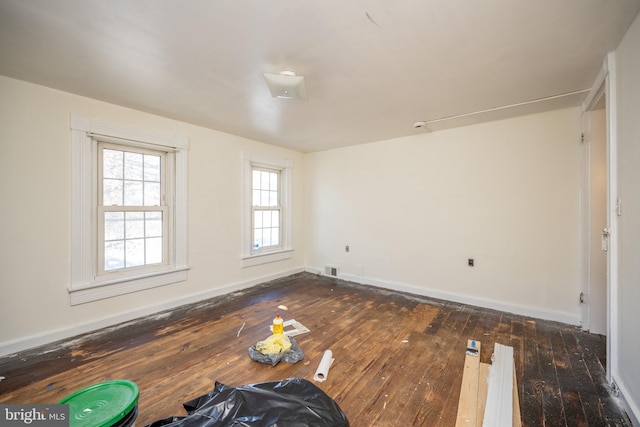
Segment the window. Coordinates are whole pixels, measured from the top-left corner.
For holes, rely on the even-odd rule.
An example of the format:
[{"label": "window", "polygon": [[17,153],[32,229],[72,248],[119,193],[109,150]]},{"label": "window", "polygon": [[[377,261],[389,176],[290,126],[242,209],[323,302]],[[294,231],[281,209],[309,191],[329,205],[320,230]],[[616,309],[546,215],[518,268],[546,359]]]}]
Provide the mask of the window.
[{"label": "window", "polygon": [[280,171],[254,167],[252,170],[252,214],[253,222],[252,226],[253,240],[253,245],[252,252],[257,253],[281,248],[281,213],[282,209],[280,201]]},{"label": "window", "polygon": [[168,207],[166,203],[164,170],[166,152],[121,147],[117,145],[100,143],[98,147],[98,186],[98,273],[101,274],[167,263],[168,246],[166,237],[167,233]]},{"label": "window", "polygon": [[292,160],[272,158],[249,153],[243,153],[243,168],[244,204],[242,225],[243,229],[243,251],[241,265],[247,267],[291,258],[293,249],[291,242],[291,186]]},{"label": "window", "polygon": [[188,141],[184,138],[143,132],[78,116],[71,116],[73,181],[72,204],[72,271],[69,291],[73,305],[187,280],[187,211],[186,186]]}]

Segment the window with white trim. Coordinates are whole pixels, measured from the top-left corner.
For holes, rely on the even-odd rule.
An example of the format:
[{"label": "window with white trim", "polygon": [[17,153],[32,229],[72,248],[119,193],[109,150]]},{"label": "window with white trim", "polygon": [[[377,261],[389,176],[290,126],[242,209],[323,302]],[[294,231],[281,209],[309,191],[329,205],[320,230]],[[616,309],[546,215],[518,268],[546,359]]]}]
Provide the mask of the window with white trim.
[{"label": "window with white trim", "polygon": [[188,142],[186,138],[140,131],[79,116],[71,116],[73,185],[72,194],[72,248],[70,296],[72,305],[79,304],[187,280],[187,168]]},{"label": "window with white trim", "polygon": [[106,274],[158,266],[167,264],[168,246],[167,232],[170,215],[166,201],[164,172],[167,153],[162,151],[136,148],[106,143],[98,143],[98,275]]},{"label": "window with white trim", "polygon": [[243,253],[241,259],[241,266],[247,267],[291,258],[293,249],[291,232],[292,226],[291,204],[292,170],[293,164],[291,160],[268,157],[246,152],[243,155],[243,192],[244,196],[242,230],[242,243]]},{"label": "window with white trim", "polygon": [[252,240],[253,244],[252,253],[257,254],[261,252],[276,250],[282,248],[281,229],[282,231],[282,206],[280,200],[281,191],[280,188],[280,170],[270,169],[254,166],[252,170]]}]

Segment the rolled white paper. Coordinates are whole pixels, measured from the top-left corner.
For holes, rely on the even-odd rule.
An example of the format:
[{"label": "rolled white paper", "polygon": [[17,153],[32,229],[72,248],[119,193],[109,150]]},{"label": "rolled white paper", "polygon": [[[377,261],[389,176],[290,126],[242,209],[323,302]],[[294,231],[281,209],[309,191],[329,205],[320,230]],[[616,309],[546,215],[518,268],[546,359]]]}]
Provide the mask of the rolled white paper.
[{"label": "rolled white paper", "polygon": [[326,350],[314,375],[314,380],[320,382],[326,381],[330,367],[334,361],[331,350]]}]

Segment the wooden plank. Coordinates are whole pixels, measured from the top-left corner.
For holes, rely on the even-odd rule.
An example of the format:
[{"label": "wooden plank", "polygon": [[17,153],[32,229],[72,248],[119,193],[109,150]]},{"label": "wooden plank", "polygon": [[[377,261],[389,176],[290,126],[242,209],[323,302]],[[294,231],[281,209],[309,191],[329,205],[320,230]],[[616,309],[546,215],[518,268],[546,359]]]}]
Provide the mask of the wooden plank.
[{"label": "wooden plank", "polygon": [[540,376],[537,336],[537,324],[535,320],[530,319],[523,322],[523,339],[522,356],[524,367],[522,375],[519,379],[523,392],[521,398],[521,413],[525,426],[530,427],[544,425],[545,420],[543,412],[542,387]]},{"label": "wooden plank", "polygon": [[509,346],[505,346],[495,342],[493,362],[490,371],[489,384],[485,412],[483,422],[483,426],[488,427],[502,427],[511,426],[513,421],[513,374],[514,370],[513,357],[513,348]]},{"label": "wooden plank", "polygon": [[586,421],[586,425],[591,426],[597,426],[601,419],[601,406],[596,387],[594,383],[597,379],[591,376],[586,366],[585,358],[581,353],[581,349],[576,340],[575,334],[571,331],[563,331],[563,337],[574,377],[575,386],[579,393],[580,397],[581,405],[585,414]]},{"label": "wooden plank", "polygon": [[553,348],[550,341],[550,336],[552,329],[545,327],[537,327],[537,347],[539,362],[539,370],[538,377],[540,381],[540,385],[543,408],[543,417],[545,421],[545,425],[552,427],[567,427],[571,425],[566,419],[562,405],[561,390],[556,368],[553,362]]},{"label": "wooden plank", "polygon": [[[484,416],[489,378],[490,366],[492,365],[485,363],[480,363],[479,366],[478,389],[477,400],[478,400],[477,415],[476,419],[478,420],[476,425],[481,427]],[[517,388],[517,380],[514,365],[513,396],[513,427],[522,427],[520,407]]]},{"label": "wooden plank", "polygon": [[481,427],[483,422],[487,396],[489,380],[490,366],[492,365],[485,363],[480,363],[479,369],[478,390],[478,402],[476,422],[476,427]]},{"label": "wooden plank", "polygon": [[373,404],[383,409],[377,413],[366,417],[368,425],[414,425],[415,410],[424,403],[424,396],[428,386],[425,377],[426,371],[422,369],[423,363],[419,358],[407,357],[407,353],[426,354],[432,350],[432,342],[424,332],[428,325],[436,317],[440,310],[433,307],[420,304],[403,321],[398,323],[393,329],[398,331],[396,347],[391,349],[390,360],[397,360],[396,373],[391,378],[386,374],[381,374],[391,381],[386,381],[383,390]]},{"label": "wooden plank", "polygon": [[467,344],[467,348],[472,347],[478,351],[474,354],[466,353],[458,406],[458,411],[456,419],[456,427],[467,426],[475,426],[477,422],[478,392],[479,377],[480,357],[479,357],[481,345],[480,341],[468,340]]},{"label": "wooden plank", "polygon": [[562,390],[560,394],[563,411],[568,425],[583,426],[587,425],[585,414],[577,387],[577,383],[570,361],[560,329],[556,330],[550,334],[550,340],[553,351],[553,362],[559,382],[563,384],[568,384],[566,388]]},{"label": "wooden plank", "polygon": [[[333,378],[332,388],[344,381],[351,385],[345,391],[350,397],[351,404],[342,408],[366,425],[387,425],[395,422],[411,426],[411,421],[404,418],[413,418],[415,409],[420,407],[426,386],[422,380],[423,363],[419,357],[412,357],[412,355],[430,354],[431,342],[426,335],[422,332],[439,312],[437,308],[420,304],[407,314],[402,321],[395,323],[393,328],[374,329],[374,338],[380,345],[372,345],[370,340],[365,339],[355,331],[351,334],[368,350],[359,351],[359,357],[353,360],[353,367],[364,366],[368,369],[361,375],[352,370],[342,378],[335,376],[341,371],[332,372]],[[380,357],[380,348],[385,348],[385,357]],[[335,395],[336,399],[344,396],[340,393]]]}]

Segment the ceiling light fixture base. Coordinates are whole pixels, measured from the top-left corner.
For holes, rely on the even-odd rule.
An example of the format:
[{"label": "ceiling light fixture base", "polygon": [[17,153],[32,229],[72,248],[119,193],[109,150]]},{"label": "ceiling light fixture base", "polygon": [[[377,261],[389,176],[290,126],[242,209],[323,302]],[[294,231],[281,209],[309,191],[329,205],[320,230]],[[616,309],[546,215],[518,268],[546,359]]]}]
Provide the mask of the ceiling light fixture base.
[{"label": "ceiling light fixture base", "polygon": [[273,97],[284,99],[306,99],[307,97],[304,76],[298,76],[292,71],[283,71],[278,74],[268,73],[262,73]]}]

